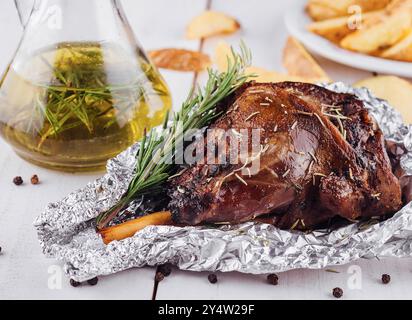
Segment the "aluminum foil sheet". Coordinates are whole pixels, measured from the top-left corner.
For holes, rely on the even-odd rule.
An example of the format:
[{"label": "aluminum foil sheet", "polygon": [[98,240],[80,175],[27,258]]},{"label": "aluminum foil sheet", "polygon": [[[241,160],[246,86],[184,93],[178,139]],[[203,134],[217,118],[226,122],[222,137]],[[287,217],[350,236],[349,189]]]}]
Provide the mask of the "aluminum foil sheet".
[{"label": "aluminum foil sheet", "polygon": [[[263,224],[247,223],[235,226],[223,226],[219,228],[158,226],[149,227],[137,233],[134,237],[104,245],[100,237],[95,231],[95,218],[101,212],[108,209],[118,201],[126,190],[132,177],[138,143],[108,163],[106,175],[82,189],[72,193],[59,202],[49,204],[45,210],[34,222],[43,251],[47,256],[63,261],[67,275],[77,281],[84,281],[100,275],[108,275],[133,267],[154,266],[169,262],[177,265],[180,269],[194,271],[235,271],[254,274],[261,274],[284,271],[299,268],[310,268],[315,269],[348,263],[359,258],[388,257],[401,257],[412,256],[412,203],[410,203],[388,220],[363,228],[357,223],[332,231],[316,231],[309,234],[298,232],[280,230],[271,225]],[[412,174],[412,127],[403,125],[401,115],[385,102],[376,98],[367,89],[354,89],[342,83],[337,83],[324,86],[331,90],[355,94],[365,102],[366,106],[379,123],[387,139],[404,144],[409,152],[401,159],[401,164],[408,174]]]}]

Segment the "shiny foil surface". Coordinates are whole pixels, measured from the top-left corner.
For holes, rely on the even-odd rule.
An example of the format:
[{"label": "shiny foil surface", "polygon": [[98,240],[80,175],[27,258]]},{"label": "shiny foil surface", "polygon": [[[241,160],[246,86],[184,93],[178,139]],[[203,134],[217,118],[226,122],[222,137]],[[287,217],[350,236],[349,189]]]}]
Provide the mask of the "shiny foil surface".
[{"label": "shiny foil surface", "polygon": [[[84,281],[98,276],[113,274],[129,268],[160,265],[169,262],[176,265],[182,270],[199,271],[235,271],[254,274],[261,274],[278,272],[299,268],[319,269],[329,266],[345,264],[360,258],[387,257],[404,257],[412,255],[412,203],[410,203],[388,220],[371,225],[367,228],[361,223],[349,225],[333,231],[321,230],[306,234],[300,232],[280,230],[271,225],[250,222],[235,226],[223,226],[218,228],[198,227],[151,226],[139,232],[133,237],[105,245],[95,230],[95,219],[99,213],[108,209],[118,201],[126,190],[133,176],[138,143],[115,158],[108,162],[106,175],[94,182],[90,183],[82,189],[70,194],[59,202],[49,204],[45,210],[35,221],[35,225],[43,252],[49,257],[62,261],[68,276],[77,281]],[[355,89],[340,82],[324,86],[332,91],[351,93],[359,97],[380,125],[387,139],[403,143],[408,152],[401,160],[401,164],[406,173],[412,175],[412,126],[403,125],[401,115],[386,102],[376,98],[367,89]],[[137,201],[135,208],[143,204]]]}]

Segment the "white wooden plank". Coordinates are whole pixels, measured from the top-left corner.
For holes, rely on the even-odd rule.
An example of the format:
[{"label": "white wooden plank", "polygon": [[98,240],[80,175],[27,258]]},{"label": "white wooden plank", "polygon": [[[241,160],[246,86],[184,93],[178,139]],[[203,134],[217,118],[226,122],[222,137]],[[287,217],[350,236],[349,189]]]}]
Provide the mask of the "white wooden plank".
[{"label": "white wooden plank", "polygon": [[[298,299],[310,300],[315,299],[334,299],[331,293],[334,287],[341,287],[344,291],[344,299],[411,299],[410,284],[412,280],[412,269],[411,265],[412,259],[390,259],[381,261],[367,260],[361,260],[351,265],[335,267],[332,269],[341,273],[334,273],[321,270],[295,270],[278,274],[279,278],[279,286],[274,286],[267,283],[265,275],[250,275],[235,273],[218,273],[218,283],[214,285],[209,283],[207,278],[208,273],[183,272],[176,270],[160,284],[161,289],[157,296],[157,300],[170,299],[186,300],[188,296],[192,299],[210,300],[231,299],[293,300]],[[391,283],[387,285],[382,284],[381,277],[383,273],[389,273],[392,279]],[[359,272],[359,286],[353,286],[353,271]]]},{"label": "white wooden plank", "polygon": [[[132,27],[139,41],[143,46],[147,50],[166,48],[182,48],[192,50],[197,50],[199,46],[199,41],[185,39],[185,29],[188,21],[193,17],[203,11],[206,6],[206,0],[193,1],[191,0],[179,0],[175,1],[161,0],[142,1],[126,0],[123,3]],[[173,107],[175,111],[179,110],[181,104],[187,96],[191,88],[193,80],[193,73],[161,70],[171,91],[173,100]]]},{"label": "white wooden plank", "polygon": [[[153,269],[136,270],[122,274],[118,277],[107,277],[101,280],[100,284],[101,290],[92,290],[86,287],[77,289],[69,287],[67,278],[61,277],[62,288],[55,290],[49,288],[48,283],[57,272],[62,271],[61,264],[52,259],[46,259],[41,252],[33,224],[34,219],[45,207],[49,202],[58,200],[97,177],[99,175],[79,175],[58,173],[48,170],[39,168],[25,162],[16,156],[2,140],[0,146],[2,153],[0,157],[0,192],[1,196],[0,205],[0,245],[3,249],[0,259],[0,298],[45,299],[63,299],[76,298],[80,299],[93,298],[133,298],[150,299],[153,285]],[[32,174],[38,174],[42,184],[33,187],[29,181]],[[17,187],[12,183],[13,177],[19,175],[25,180],[25,185]],[[103,290],[109,287],[115,288],[115,290]]]},{"label": "white wooden plank", "polygon": [[[62,288],[55,290],[49,288],[48,281],[62,265],[52,259],[47,259],[42,255],[35,231],[32,225],[34,218],[43,210],[47,203],[59,200],[71,192],[84,186],[88,182],[97,178],[101,174],[65,174],[36,167],[23,161],[14,154],[4,141],[0,141],[0,244],[3,248],[3,252],[0,256],[0,299],[11,299],[15,298],[30,299],[146,299],[152,298],[154,272],[154,268],[145,268],[138,270],[130,270],[114,276],[102,278],[96,287],[84,286],[76,289],[69,286],[67,279],[62,278]],[[202,0],[194,4],[188,0],[171,1],[165,0],[124,0],[125,10],[140,41],[146,44],[148,49],[175,46],[197,49],[199,41],[185,41],[183,35],[186,21],[203,9],[206,2]],[[2,43],[7,45],[0,46],[0,70],[5,70],[13,54],[21,35],[21,29],[12,0],[0,1],[0,39],[6,39]],[[174,106],[178,108],[190,89],[193,78],[192,73],[162,72],[173,93]],[[12,184],[13,176],[21,175],[26,181],[25,186],[17,187]],[[30,185],[29,180],[34,173],[38,174],[42,183],[37,186]]]},{"label": "white wooden plank", "polygon": [[198,41],[188,40],[184,38],[187,22],[193,17],[204,10],[206,1],[180,0],[173,1],[161,0],[122,0],[123,4],[131,25],[134,30],[137,37],[146,49],[152,49],[168,47],[174,48],[179,47],[195,50],[198,48]]},{"label": "white wooden plank", "polygon": [[0,47],[0,75],[2,74],[10,62],[15,51],[19,43],[22,33],[22,29],[13,0],[8,0],[0,2],[0,37],[2,45]]}]

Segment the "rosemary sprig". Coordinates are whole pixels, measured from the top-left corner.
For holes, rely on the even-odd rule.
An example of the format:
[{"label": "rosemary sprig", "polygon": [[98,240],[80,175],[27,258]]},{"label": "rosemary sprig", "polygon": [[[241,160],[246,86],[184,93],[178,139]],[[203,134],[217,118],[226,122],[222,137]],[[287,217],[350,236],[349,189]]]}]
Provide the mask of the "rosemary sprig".
[{"label": "rosemary sprig", "polygon": [[[168,94],[161,85],[157,85],[158,80],[154,78],[153,70],[144,60],[140,61],[144,72],[141,78],[131,79],[125,85],[108,85],[107,73],[104,56],[104,50],[98,43],[79,43],[69,44],[63,43],[58,45],[54,57],[54,61],[50,62],[45,56],[39,55],[39,59],[53,77],[49,84],[35,83],[38,88],[34,102],[34,112],[30,112],[26,131],[31,132],[39,136],[37,148],[41,148],[45,141],[52,137],[56,137],[68,130],[81,127],[85,128],[90,136],[97,135],[99,130],[103,128],[105,130],[122,122],[129,122],[130,114],[136,107],[143,108],[146,96],[152,93],[161,96],[167,96]],[[149,80],[155,87],[148,89],[143,85]],[[123,117],[126,121],[119,121]]]},{"label": "rosemary sprig", "polygon": [[176,168],[169,160],[181,156],[176,153],[175,146],[183,143],[185,133],[192,129],[201,129],[210,124],[223,113],[217,110],[217,104],[224,99],[245,83],[252,75],[245,75],[245,68],[250,65],[251,59],[250,51],[241,43],[239,54],[232,50],[232,58],[228,58],[228,70],[224,73],[219,73],[213,70],[208,71],[209,78],[203,90],[199,89],[196,96],[193,89],[179,111],[175,114],[170,125],[166,127],[167,119],[163,128],[160,132],[153,130],[143,138],[140,144],[140,148],[137,154],[137,161],[135,175],[122,199],[112,208],[98,216],[97,221],[98,228],[104,228],[115,217],[130,204],[132,200],[147,193],[151,193],[162,186],[174,172]]}]

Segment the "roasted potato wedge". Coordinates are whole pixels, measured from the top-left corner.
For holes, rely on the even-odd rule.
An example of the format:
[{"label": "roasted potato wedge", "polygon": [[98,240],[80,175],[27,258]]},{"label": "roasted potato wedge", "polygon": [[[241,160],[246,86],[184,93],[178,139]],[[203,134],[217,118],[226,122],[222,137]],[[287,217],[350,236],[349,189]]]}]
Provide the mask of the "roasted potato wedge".
[{"label": "roasted potato wedge", "polygon": [[378,23],[372,23],[369,25],[346,36],[340,43],[343,48],[354,51],[368,54],[372,54],[382,48],[392,46],[401,40],[408,32],[412,24],[412,12],[406,4],[395,10],[388,11],[378,17]]},{"label": "roasted potato wedge", "polygon": [[401,113],[406,123],[412,124],[412,84],[409,82],[401,78],[393,76],[379,76],[377,77],[369,78],[358,82],[354,85],[357,87],[365,87],[369,89],[378,97],[382,99],[386,100],[395,108]]},{"label": "roasted potato wedge", "polygon": [[325,6],[321,4],[315,3],[312,1],[310,1],[307,6],[306,9],[307,12],[312,19],[316,21],[321,21],[338,17],[340,16],[338,12],[332,8]]},{"label": "roasted potato wedge", "polygon": [[287,71],[289,75],[299,77],[313,79],[319,79],[319,82],[330,82],[330,79],[326,73],[315,60],[308,52],[303,46],[303,45],[294,38],[293,37],[289,37],[286,43],[283,53],[283,64]]},{"label": "roasted potato wedge", "polygon": [[218,35],[230,34],[235,32],[239,30],[240,26],[239,22],[235,19],[227,15],[220,12],[212,11],[206,11],[201,14],[193,19],[189,24],[186,31],[186,37],[189,39],[199,39],[206,38]]},{"label": "roasted potato wedge", "polygon": [[385,8],[392,0],[328,0],[310,0],[307,6],[307,11],[310,16],[316,21],[320,21],[334,18],[347,16],[353,13],[355,13],[350,10],[352,6],[359,6],[364,14],[365,13],[371,11],[379,10]]},{"label": "roasted potato wedge", "polygon": [[199,72],[205,70],[211,63],[209,56],[200,52],[183,49],[168,48],[159,50],[149,51],[149,55],[154,64],[158,67],[161,68],[179,71],[192,72]]},{"label": "roasted potato wedge", "polygon": [[[351,29],[349,21],[350,17],[344,17],[336,18],[312,23],[308,26],[308,30],[325,38],[337,44],[338,44],[348,35],[356,31],[356,29]],[[363,14],[360,21],[362,26],[367,25],[373,20],[379,17],[384,11],[375,11]]]},{"label": "roasted potato wedge", "polygon": [[339,43],[343,38],[356,30],[351,30],[348,26],[348,18],[346,17],[339,18],[329,19],[312,23],[306,28],[310,31],[331,41],[335,43]]},{"label": "roasted potato wedge", "polygon": [[410,9],[411,5],[411,1],[409,0],[393,0],[386,6],[385,10],[390,11],[395,11],[401,9],[406,9],[408,6]]},{"label": "roasted potato wedge", "polygon": [[412,29],[410,29],[410,30],[406,36],[398,43],[392,47],[384,51],[381,55],[383,57],[389,59],[403,61],[412,62]]}]

